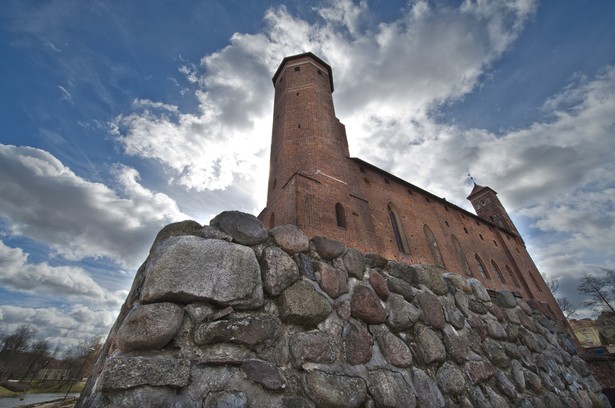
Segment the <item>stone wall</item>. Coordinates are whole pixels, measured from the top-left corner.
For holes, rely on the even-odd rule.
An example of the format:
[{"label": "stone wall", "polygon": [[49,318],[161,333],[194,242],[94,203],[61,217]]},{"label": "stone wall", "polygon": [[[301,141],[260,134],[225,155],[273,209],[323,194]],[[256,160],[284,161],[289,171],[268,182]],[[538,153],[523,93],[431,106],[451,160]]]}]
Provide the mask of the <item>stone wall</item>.
[{"label": "stone wall", "polygon": [[296,226],[286,225],[267,231],[255,217],[237,212],[225,212],[214,218],[208,227],[189,221],[167,226],[158,234],[148,258],[138,272],[129,295],[77,406],[82,407],[483,407],[606,407],[610,406],[562,326],[531,309],[526,302],[506,291],[487,291],[480,282],[431,266],[398,264],[372,254],[364,254],[321,236],[310,240]]}]

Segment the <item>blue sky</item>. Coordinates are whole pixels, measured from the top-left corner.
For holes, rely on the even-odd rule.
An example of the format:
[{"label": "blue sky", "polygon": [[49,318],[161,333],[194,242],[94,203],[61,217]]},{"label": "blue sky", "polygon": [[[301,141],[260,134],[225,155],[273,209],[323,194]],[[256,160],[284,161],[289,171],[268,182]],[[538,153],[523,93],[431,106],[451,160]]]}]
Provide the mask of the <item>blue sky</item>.
[{"label": "blue sky", "polygon": [[191,218],[205,225],[222,210],[237,209],[258,215],[265,203],[273,96],[271,76],[284,56],[312,50],[333,66],[336,113],[347,129],[351,153],[469,210],[465,197],[471,189],[466,176],[470,171],[478,183],[494,188],[514,219],[544,277],[560,281],[560,295],[580,302],[575,290],[579,277],[615,266],[615,164],[615,47],[615,4],[611,1],[381,1],[183,1],[57,1],[5,1],[0,19],[0,277],[0,330],[6,332],[25,322],[39,327],[39,334],[62,348],[94,334],[106,334],[158,229],[171,222]]}]

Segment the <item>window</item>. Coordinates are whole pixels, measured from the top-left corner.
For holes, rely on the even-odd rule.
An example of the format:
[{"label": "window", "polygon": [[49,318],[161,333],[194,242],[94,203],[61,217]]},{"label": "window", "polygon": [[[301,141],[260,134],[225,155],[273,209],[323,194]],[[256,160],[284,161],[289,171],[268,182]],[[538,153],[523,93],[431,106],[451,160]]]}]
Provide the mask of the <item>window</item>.
[{"label": "window", "polygon": [[496,241],[494,239],[493,242],[496,247],[498,247],[498,245]]},{"label": "window", "polygon": [[447,223],[449,222],[445,220],[445,225],[448,227],[450,227],[449,223]]},{"label": "window", "polygon": [[508,266],[509,265],[506,265],[506,269],[513,282],[515,286],[519,287],[519,284],[514,274]]},{"label": "window", "polygon": [[425,201],[429,203],[431,202],[429,198],[427,197],[425,197]]},{"label": "window", "polygon": [[480,239],[484,241],[484,236],[483,238],[482,234],[479,233],[479,235]]},{"label": "window", "polygon": [[463,227],[465,233],[468,234],[469,234],[469,233],[466,227]]},{"label": "window", "polygon": [[275,189],[277,185],[277,179],[274,179],[273,183],[272,184],[272,189]]},{"label": "window", "polygon": [[317,71],[318,75],[322,75],[322,71],[319,69],[317,69]]},{"label": "window", "polygon": [[386,178],[384,179],[385,183],[385,184],[390,185],[390,181]]},{"label": "window", "polygon": [[344,207],[339,203],[338,202],[335,206],[335,211],[336,215],[337,227],[345,229],[346,227],[346,220]]},{"label": "window", "polygon": [[534,275],[531,271],[528,271],[528,273],[532,280],[534,285],[535,285],[536,289],[538,289],[539,292],[543,292],[543,291],[540,286],[537,280]]},{"label": "window", "polygon": [[482,277],[489,279],[490,279],[490,277],[482,261],[478,255],[476,253],[475,258],[477,267]]},{"label": "window", "polygon": [[359,169],[361,173],[366,173],[366,172],[365,168],[361,166]]},{"label": "window", "polygon": [[451,237],[451,241],[455,250],[457,256],[464,272],[467,276],[473,276],[466,259],[465,255],[461,246],[459,242],[456,237],[453,234]]},{"label": "window", "polygon": [[300,66],[299,68],[298,66],[294,68],[294,71],[300,71]]},{"label": "window", "polygon": [[272,212],[270,216],[269,224],[269,228],[272,229],[275,225],[275,214]]},{"label": "window", "polygon": [[429,227],[425,224],[423,228],[431,254],[435,264],[436,265],[442,268],[446,268],[440,251],[435,237],[433,233]]},{"label": "window", "polygon": [[396,242],[398,247],[399,251],[404,253],[409,254],[409,249],[408,245],[402,225],[401,225],[399,216],[397,210],[393,204],[389,202],[388,207],[388,212]]},{"label": "window", "polygon": [[413,195],[413,191],[411,189],[407,189],[407,191],[409,195]]},{"label": "window", "polygon": [[494,260],[491,261],[493,271],[498,277],[502,283],[506,284],[506,282],[502,274],[501,273],[499,268]]}]

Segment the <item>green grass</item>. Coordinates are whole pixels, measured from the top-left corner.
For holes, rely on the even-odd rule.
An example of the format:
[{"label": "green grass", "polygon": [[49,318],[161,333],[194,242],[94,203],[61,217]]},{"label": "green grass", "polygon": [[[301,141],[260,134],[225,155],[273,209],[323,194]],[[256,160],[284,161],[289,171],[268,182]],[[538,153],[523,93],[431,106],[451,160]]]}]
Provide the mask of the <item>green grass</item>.
[{"label": "green grass", "polygon": [[0,386],[0,397],[15,397],[19,396],[19,394],[9,390],[5,388]]},{"label": "green grass", "polygon": [[[46,387],[41,385],[34,385],[28,390],[27,394],[52,393],[66,393],[69,389],[69,385],[58,388],[55,385]],[[0,397],[17,397],[21,395],[20,393],[13,392],[3,387],[0,387]],[[84,386],[85,386],[85,382],[76,382],[70,389],[70,393],[76,393],[81,392]]]}]

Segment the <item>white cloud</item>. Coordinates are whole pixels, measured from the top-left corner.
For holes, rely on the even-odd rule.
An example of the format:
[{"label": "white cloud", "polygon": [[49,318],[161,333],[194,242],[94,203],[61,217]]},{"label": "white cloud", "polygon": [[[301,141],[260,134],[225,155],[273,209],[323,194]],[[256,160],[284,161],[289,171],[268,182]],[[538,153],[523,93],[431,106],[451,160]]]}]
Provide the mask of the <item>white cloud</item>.
[{"label": "white cloud", "polygon": [[[181,70],[196,87],[194,94],[200,103],[198,112],[189,114],[170,108],[156,109],[154,101],[114,121],[115,134],[127,153],[159,161],[172,171],[171,181],[198,190],[226,189],[239,183],[250,186],[250,180],[259,180],[250,187],[255,200],[263,200],[267,163],[264,152],[270,141],[271,105],[273,95],[270,77],[284,56],[311,50],[332,65],[336,90],[334,94],[338,116],[346,124],[351,153],[468,209],[466,175],[470,171],[480,184],[489,185],[499,192],[501,200],[515,218],[527,221],[531,228],[523,233],[542,271],[548,276],[573,274],[613,263],[613,192],[615,181],[613,160],[615,119],[615,68],[608,66],[591,78],[578,75],[570,85],[544,103],[547,120],[501,134],[479,129],[464,130],[436,119],[432,113],[458,101],[478,87],[492,63],[505,53],[537,10],[536,1],[467,1],[456,8],[425,1],[414,1],[398,19],[387,23],[373,22],[367,2],[329,2],[315,10],[321,19],[312,23],[290,14],[284,6],[271,9],[264,16],[265,28],[260,34],[234,34],[229,46],[202,59],[200,70],[186,65]],[[542,240],[540,246],[533,245],[532,237]]]},{"label": "white cloud", "polygon": [[78,345],[81,341],[89,339],[95,336],[106,336],[117,315],[117,311],[95,309],[81,304],[74,304],[65,308],[52,307],[44,308],[32,308],[7,305],[0,305],[0,320],[3,324],[2,328],[5,332],[10,333],[23,324],[29,324],[37,329],[37,337],[47,339],[53,348],[57,346],[61,351],[65,351],[68,347]]},{"label": "white cloud", "polygon": [[81,267],[51,266],[45,262],[36,264],[28,262],[28,255],[22,249],[8,247],[0,240],[0,281],[4,286],[16,291],[43,293],[64,298],[88,298],[95,301],[104,300],[106,296],[104,291]]},{"label": "white cloud", "polygon": [[[375,122],[399,121],[400,113],[404,122],[425,116],[432,104],[460,97],[472,89],[486,66],[503,52],[535,10],[533,1],[466,2],[458,9],[432,7],[423,2],[415,4],[410,11],[392,23],[374,23],[366,2],[355,3],[347,0],[315,8],[322,20],[312,24],[292,15],[282,6],[266,11],[264,32],[256,34],[233,34],[230,46],[201,59],[202,73],[184,63],[179,69],[191,83],[199,85],[194,94],[199,102],[198,113],[180,113],[177,108],[151,101],[137,101],[131,114],[118,116],[111,124],[112,130],[126,153],[159,161],[173,173],[169,181],[200,191],[226,189],[239,179],[260,180],[267,175],[265,153],[269,144],[273,90],[269,79],[283,56],[311,50],[332,64],[337,88],[336,99],[344,121],[349,124],[351,141],[371,139],[375,130],[363,122],[367,111]],[[253,197],[257,200],[264,195],[264,182],[253,183]],[[388,143],[374,153],[385,157]]]},{"label": "white cloud", "polygon": [[175,202],[164,194],[152,192],[139,184],[138,174],[134,169],[118,165],[114,170],[118,192],[100,183],[89,182],[79,177],[48,152],[35,148],[0,145],[0,217],[6,219],[9,233],[18,236],[25,236],[47,245],[57,254],[71,260],[77,260],[89,257],[107,257],[121,264],[135,267],[145,259],[148,247],[158,230],[168,223],[189,218],[180,212]]}]

